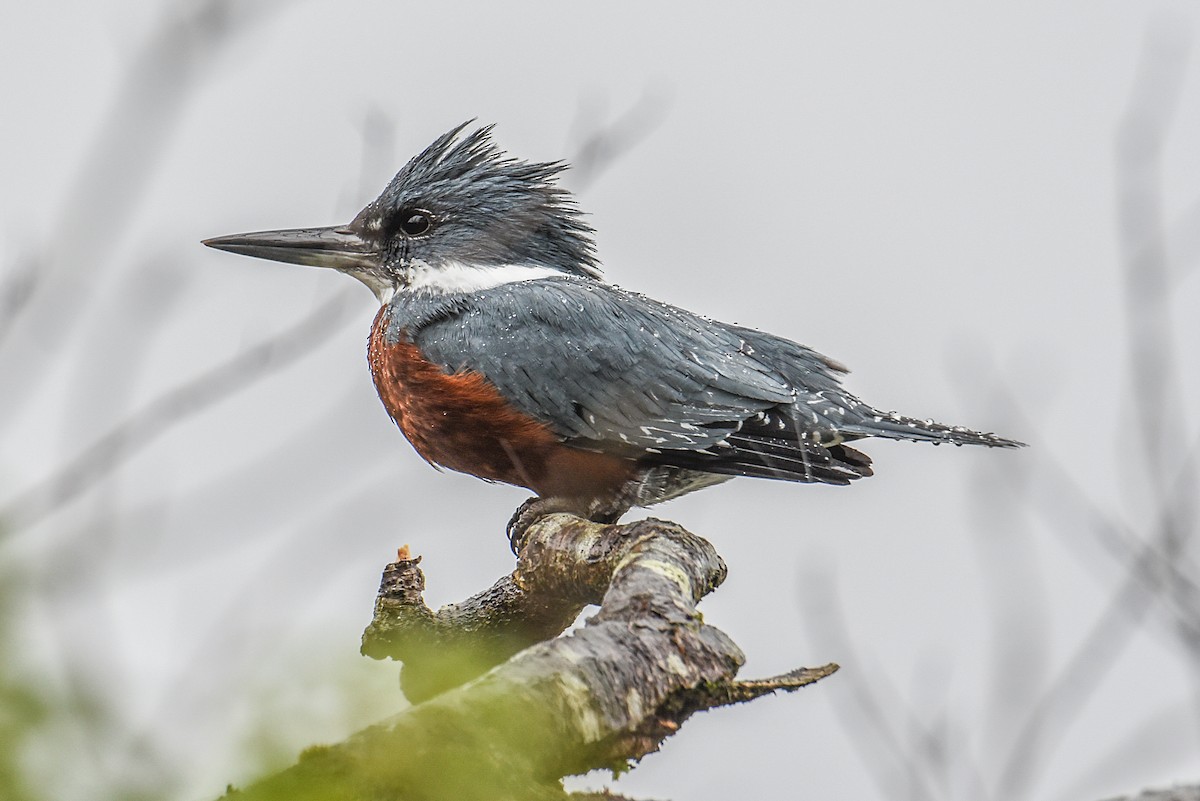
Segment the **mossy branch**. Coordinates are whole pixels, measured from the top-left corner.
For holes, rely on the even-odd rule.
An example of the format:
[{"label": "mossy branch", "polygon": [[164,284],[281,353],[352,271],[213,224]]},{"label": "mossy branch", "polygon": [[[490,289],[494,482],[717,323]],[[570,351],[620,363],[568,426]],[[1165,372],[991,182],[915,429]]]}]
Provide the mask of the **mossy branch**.
[{"label": "mossy branch", "polygon": [[[433,611],[423,601],[424,578],[418,562],[404,551],[385,571],[373,619],[363,636],[363,652],[372,657],[404,660],[403,688],[415,705],[342,743],[308,750],[296,765],[236,795],[248,799],[535,799],[565,798],[560,777],[600,768],[618,771],[655,749],[696,711],[749,700],[777,690],[793,690],[831,674],[837,666],[800,670],[772,679],[739,683],[735,677],[745,658],[728,636],[702,620],[695,604],[724,581],[726,566],[709,543],[674,524],[653,519],[622,526],[596,524],[567,515],[550,515],[529,528],[514,572],[471,599]],[[558,637],[588,604],[599,604],[599,611],[579,630]]]}]

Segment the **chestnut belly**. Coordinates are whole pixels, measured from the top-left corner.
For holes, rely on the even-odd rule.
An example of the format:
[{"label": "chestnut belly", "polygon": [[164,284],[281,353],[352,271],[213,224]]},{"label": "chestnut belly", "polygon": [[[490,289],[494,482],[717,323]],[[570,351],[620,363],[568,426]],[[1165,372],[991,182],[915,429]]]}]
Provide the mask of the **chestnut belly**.
[{"label": "chestnut belly", "polygon": [[577,449],[564,444],[547,426],[513,408],[483,375],[468,371],[451,374],[425,360],[416,345],[405,341],[386,343],[381,326],[374,326],[368,352],[373,377],[383,405],[418,453],[431,463],[485,479],[529,488],[542,497],[594,499],[616,496],[637,471],[636,461],[612,455]]}]

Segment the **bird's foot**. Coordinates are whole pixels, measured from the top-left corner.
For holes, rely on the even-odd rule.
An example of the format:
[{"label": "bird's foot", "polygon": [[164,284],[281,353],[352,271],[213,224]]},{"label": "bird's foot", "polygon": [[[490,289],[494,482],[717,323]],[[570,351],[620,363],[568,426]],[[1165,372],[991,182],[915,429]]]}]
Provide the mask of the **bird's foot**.
[{"label": "bird's foot", "polygon": [[533,497],[522,503],[513,514],[506,528],[511,550],[514,554],[518,554],[529,528],[543,517],[557,513],[568,513],[581,516],[584,512],[578,504],[564,498],[547,498]]},{"label": "bird's foot", "polygon": [[507,525],[506,529],[511,548],[514,554],[518,554],[524,542],[528,529],[542,518],[552,514],[565,513],[601,524],[615,524],[628,509],[628,505],[601,504],[575,498],[549,498],[533,497],[521,504],[514,513]]}]

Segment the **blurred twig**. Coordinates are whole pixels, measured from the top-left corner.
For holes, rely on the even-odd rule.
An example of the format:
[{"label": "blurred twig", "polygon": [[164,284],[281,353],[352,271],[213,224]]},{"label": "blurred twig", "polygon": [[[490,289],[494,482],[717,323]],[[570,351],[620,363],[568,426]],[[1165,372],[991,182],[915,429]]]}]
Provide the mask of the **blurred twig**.
[{"label": "blurred twig", "polygon": [[372,195],[372,187],[376,191],[386,177],[399,166],[393,163],[396,137],[396,128],[395,119],[380,108],[372,107],[365,114],[361,124],[362,148],[359,176],[356,189],[356,203],[360,203]]},{"label": "blurred twig", "polygon": [[[0,424],[11,417],[12,405],[34,398],[32,390],[56,360],[52,356],[69,342],[82,315],[58,314],[62,297],[84,297],[105,272],[101,267],[127,227],[143,188],[151,178],[185,108],[225,45],[287,1],[239,2],[232,0],[199,0],[168,10],[165,18],[136,50],[90,148],[85,153],[74,182],[50,231],[61,235],[50,239],[33,260],[38,272],[0,326],[9,330],[20,320],[36,329],[37,355],[0,353],[19,360],[24,391],[0,397],[9,404]],[[0,347],[9,341],[0,336]]]},{"label": "blurred twig", "polygon": [[[1030,508],[1041,516],[1069,549],[1078,551],[1083,542],[1077,535],[1084,531],[1118,564],[1127,566],[1127,576],[1151,596],[1161,594],[1163,575],[1170,576],[1176,624],[1200,634],[1200,618],[1194,614],[1200,603],[1200,573],[1195,562],[1183,555],[1173,558],[1161,548],[1161,536],[1153,536],[1153,532],[1162,530],[1163,518],[1150,515],[1142,518],[1152,536],[1144,539],[1131,525],[1121,522],[1116,512],[1102,508],[1076,481],[1068,468],[1049,454],[1039,461],[1035,484],[1040,494],[1030,497]],[[1200,460],[1200,441],[1192,447],[1166,498],[1168,507],[1187,500],[1196,486],[1191,479]],[[993,401],[1001,404],[1018,429],[1036,433],[1038,425],[1034,416],[1025,414],[1016,399],[1002,387],[995,387],[991,394]]]},{"label": "blurred twig", "polygon": [[1029,706],[1026,718],[1015,734],[997,779],[994,799],[1024,798],[1035,784],[1043,766],[1053,762],[1053,754],[1066,732],[1106,677],[1149,608],[1152,598],[1136,575],[1130,576],[1068,660],[1045,684],[1039,698]]},{"label": "blurred twig", "polygon": [[[1069,469],[1048,452],[1039,459],[1037,475],[1028,484],[1039,491],[1035,495],[1023,489],[1029,476],[1009,475],[1019,495],[1024,491],[1028,508],[1042,517],[1068,550],[1078,552],[1087,539],[1079,536],[1084,531],[1127,572],[1104,612],[1055,675],[1047,679],[1013,735],[997,781],[996,799],[1024,798],[1035,785],[1041,766],[1050,762],[1049,757],[1134,637],[1156,600],[1171,614],[1167,622],[1185,644],[1200,636],[1200,586],[1194,563],[1184,558],[1171,558],[1162,546],[1166,521],[1177,501],[1195,491],[1190,478],[1200,457],[1200,442],[1189,453],[1184,466],[1165,495],[1164,508],[1158,516],[1143,516],[1139,521],[1150,534],[1144,538],[1090,498]],[[1038,436],[1035,416],[1027,414],[1001,381],[988,394],[1018,430],[1033,432],[1032,441],[1046,440]],[[1196,665],[1200,668],[1200,654],[1194,654]],[[1162,580],[1167,574],[1173,577],[1168,583]],[[1174,589],[1164,594],[1164,585]]]},{"label": "blurred twig", "polygon": [[[1077,511],[1066,525],[1052,526],[1072,548],[1078,531],[1086,530],[1128,564],[1127,575],[1104,613],[1057,675],[1046,683],[1041,702],[1034,704],[1024,724],[1018,730],[997,783],[996,798],[1009,799],[1026,796],[1055,748],[1133,638],[1136,625],[1159,598],[1170,611],[1169,625],[1192,662],[1200,668],[1200,602],[1194,563],[1187,558],[1187,546],[1196,529],[1197,452],[1179,448],[1176,433],[1185,418],[1179,373],[1181,362],[1171,316],[1171,274],[1161,185],[1162,153],[1181,94],[1189,40],[1179,27],[1158,22],[1147,32],[1128,108],[1118,133],[1118,217],[1124,269],[1129,357],[1127,401],[1132,411],[1134,436],[1144,456],[1144,467],[1122,481],[1128,487],[1140,473],[1154,513],[1139,515],[1134,525],[1140,534],[1113,523],[1113,511],[1099,509],[1050,453],[1045,456],[1043,475],[1054,483],[1053,500],[1041,509],[1045,514],[1070,499]],[[1130,440],[1126,425],[1119,425],[1117,443]]]},{"label": "blurred twig", "polygon": [[1173,332],[1170,298],[1171,278],[1167,262],[1162,183],[1162,153],[1181,95],[1190,40],[1185,30],[1160,21],[1147,32],[1126,112],[1119,127],[1117,154],[1119,240],[1124,264],[1126,319],[1128,329],[1130,396],[1138,443],[1145,453],[1147,476],[1153,494],[1163,487],[1170,471],[1171,437],[1185,407],[1179,394],[1177,349]]},{"label": "blurred twig", "polygon": [[358,306],[350,301],[352,291],[348,288],[325,301],[286,329],[233,356],[224,362],[165,392],[128,416],[48,477],[0,507],[0,520],[4,520],[8,533],[27,528],[70,502],[173,427],[306,355],[349,319]]},{"label": "blurred twig", "polygon": [[[1189,549],[1197,528],[1197,489],[1200,485],[1200,443],[1182,441],[1178,432],[1189,430],[1180,374],[1186,361],[1174,332],[1170,292],[1182,273],[1170,264],[1171,243],[1182,238],[1178,226],[1168,227],[1162,205],[1163,148],[1180,99],[1189,40],[1180,26],[1160,23],[1148,31],[1126,115],[1120,128],[1117,165],[1120,238],[1124,271],[1129,361],[1125,377],[1128,412],[1118,424],[1115,440],[1121,456],[1122,485],[1133,487],[1141,477],[1149,503],[1142,498],[1129,499],[1136,512],[1129,522],[1094,500],[1050,449],[1041,450],[1036,476],[1008,476],[1069,549],[1077,552],[1089,541],[1099,545],[1123,568],[1124,576],[1104,611],[1058,671],[1041,681],[1034,675],[1027,680],[1039,688],[1006,749],[989,749],[999,767],[990,797],[1010,801],[1032,795],[1054,753],[1151,612],[1162,609],[1167,628],[1192,665],[1191,675],[1197,676],[1195,706],[1200,713],[1200,569]],[[904,756],[896,741],[892,698],[885,707],[862,681],[854,687],[862,722],[888,747],[862,753],[878,777],[881,765]],[[1018,431],[1037,432],[1036,416],[1023,414],[1022,404],[1002,385],[990,394],[1005,405]],[[839,625],[827,623],[826,636],[848,649]],[[1130,449],[1141,449],[1142,465],[1126,457]],[[882,787],[890,795],[897,795],[903,785],[897,782]],[[934,760],[921,757],[928,771],[938,768]],[[1180,219],[1194,218],[1194,207]]]},{"label": "blurred twig", "polygon": [[809,611],[810,623],[822,648],[837,654],[840,663],[850,667],[843,669],[839,686],[847,686],[852,704],[849,708],[839,708],[844,730],[855,734],[857,746],[856,751],[884,798],[907,796],[924,801],[960,797],[948,787],[949,778],[937,768],[951,765],[969,777],[968,781],[975,788],[983,787],[969,755],[962,749],[950,754],[952,747],[913,710],[902,713],[893,712],[904,700],[879,671],[868,674],[853,642],[845,633],[853,629],[846,620],[834,584],[826,570],[806,573],[801,585],[804,592],[801,608]]},{"label": "blurred twig", "polygon": [[14,265],[10,274],[6,275],[0,285],[0,347],[13,329],[14,325],[34,295],[38,278],[38,260],[30,258],[19,262]]},{"label": "blurred twig", "polygon": [[604,124],[600,119],[601,111],[593,107],[581,107],[574,126],[581,134],[573,156],[569,160],[571,167],[569,177],[573,190],[581,192],[593,185],[605,171],[642,141],[649,137],[665,120],[670,100],[662,90],[647,89],[636,103],[612,121]]}]

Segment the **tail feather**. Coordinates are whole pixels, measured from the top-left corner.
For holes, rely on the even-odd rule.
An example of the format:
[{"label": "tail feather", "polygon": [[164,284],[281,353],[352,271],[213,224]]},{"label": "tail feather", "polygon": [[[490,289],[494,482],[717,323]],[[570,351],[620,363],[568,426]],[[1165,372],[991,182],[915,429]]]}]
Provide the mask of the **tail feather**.
[{"label": "tail feather", "polygon": [[756,477],[810,483],[847,484],[856,479],[872,475],[870,457],[843,444],[823,446],[807,440],[794,441],[745,436],[740,434],[729,438],[725,447],[716,452],[670,450],[643,456],[645,462],[660,463],[722,475]]},{"label": "tail feather", "polygon": [[1001,437],[995,434],[976,431],[962,426],[949,426],[930,420],[921,420],[900,415],[894,412],[882,412],[869,408],[862,411],[862,419],[858,422],[846,422],[838,427],[839,433],[865,437],[869,436],[903,440],[930,442],[935,444],[974,445],[1008,448],[1024,447],[1026,443]]}]

